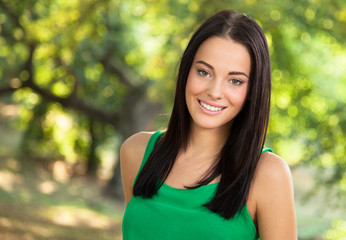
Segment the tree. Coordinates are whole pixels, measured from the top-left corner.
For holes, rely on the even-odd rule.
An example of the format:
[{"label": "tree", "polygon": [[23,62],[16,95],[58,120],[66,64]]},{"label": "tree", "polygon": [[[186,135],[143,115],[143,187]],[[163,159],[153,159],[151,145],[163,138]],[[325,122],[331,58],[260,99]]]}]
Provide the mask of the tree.
[{"label": "tree", "polygon": [[[119,143],[134,132],[146,129],[152,130],[164,126],[168,118],[156,116],[160,112],[169,112],[172,104],[177,64],[191,34],[205,18],[224,8],[231,8],[252,16],[261,24],[267,36],[272,60],[273,86],[272,111],[267,145],[273,146],[275,150],[292,164],[301,162],[323,168],[334,168],[328,182],[345,183],[345,147],[346,117],[344,112],[346,76],[344,68],[345,58],[344,40],[345,36],[345,5],[343,1],[331,0],[327,4],[316,1],[279,1],[270,0],[259,3],[255,1],[172,1],[120,1],[116,0],[86,1],[18,1],[0,0],[0,21],[1,27],[0,48],[0,94],[10,94],[20,108],[21,123],[25,130],[23,145],[28,149],[46,150],[46,155],[89,160],[89,174],[95,174],[98,164],[97,148],[109,139],[116,137]],[[120,191],[119,168],[115,168],[115,173],[108,190],[115,190],[114,184],[118,183],[118,194]],[[339,62],[329,63],[329,58]],[[338,73],[333,73],[334,67]]]}]

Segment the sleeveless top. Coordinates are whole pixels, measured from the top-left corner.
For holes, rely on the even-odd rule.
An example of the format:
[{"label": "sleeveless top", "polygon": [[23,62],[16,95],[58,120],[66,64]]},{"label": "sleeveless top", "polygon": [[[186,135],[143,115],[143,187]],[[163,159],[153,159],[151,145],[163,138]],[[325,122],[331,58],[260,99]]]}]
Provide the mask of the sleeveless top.
[{"label": "sleeveless top", "polygon": [[[164,183],[152,198],[144,198],[141,196],[133,196],[127,205],[123,219],[122,227],[123,235],[123,240],[211,240],[209,239],[218,240],[258,240],[259,238],[255,226],[249,213],[246,205],[232,218],[228,220],[218,214],[211,211],[202,205],[212,200],[217,188],[218,183],[206,185],[193,189],[180,189],[171,187]],[[147,145],[142,163],[139,172],[144,165],[163,131],[158,131],[152,135]],[[273,151],[268,148],[264,148],[262,152],[269,151]],[[137,181],[138,173],[135,180]]]}]

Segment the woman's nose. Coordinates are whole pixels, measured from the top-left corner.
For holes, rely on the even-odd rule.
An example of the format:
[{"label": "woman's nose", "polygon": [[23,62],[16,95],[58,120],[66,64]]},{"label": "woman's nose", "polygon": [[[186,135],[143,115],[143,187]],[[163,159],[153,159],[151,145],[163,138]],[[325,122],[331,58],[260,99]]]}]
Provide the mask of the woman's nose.
[{"label": "woman's nose", "polygon": [[221,81],[213,80],[215,81],[211,81],[209,85],[207,90],[207,94],[211,97],[215,99],[219,99],[223,97],[223,90],[222,83]]}]

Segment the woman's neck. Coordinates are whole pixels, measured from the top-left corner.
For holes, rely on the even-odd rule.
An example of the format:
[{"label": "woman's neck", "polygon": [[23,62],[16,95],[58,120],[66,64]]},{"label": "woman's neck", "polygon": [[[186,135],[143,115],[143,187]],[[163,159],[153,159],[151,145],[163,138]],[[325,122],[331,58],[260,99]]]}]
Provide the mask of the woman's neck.
[{"label": "woman's neck", "polygon": [[229,130],[220,128],[216,129],[202,129],[196,126],[191,126],[189,141],[187,148],[185,153],[197,154],[200,156],[217,156],[226,142],[229,134]]}]

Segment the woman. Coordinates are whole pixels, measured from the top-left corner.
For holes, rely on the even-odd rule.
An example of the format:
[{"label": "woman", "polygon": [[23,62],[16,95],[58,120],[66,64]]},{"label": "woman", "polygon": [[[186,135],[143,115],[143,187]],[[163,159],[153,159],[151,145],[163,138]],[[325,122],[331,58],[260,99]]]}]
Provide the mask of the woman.
[{"label": "woman", "polygon": [[167,130],[153,133],[143,132],[133,135],[122,144],[120,155],[123,184],[127,206],[123,222],[123,239],[250,239],[275,240],[296,239],[296,230],[292,182],[288,166],[282,159],[263,147],[265,141],[269,115],[271,83],[269,53],[264,33],[255,21],[245,15],[226,10],[218,13],[206,20],[193,35],[182,57],[179,70],[174,106]]}]

